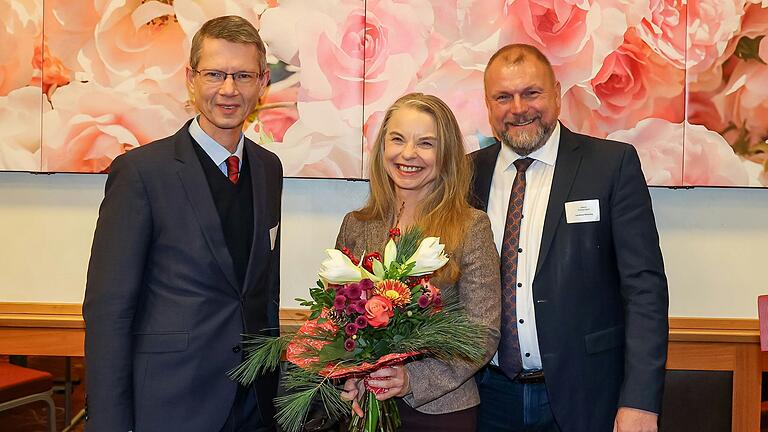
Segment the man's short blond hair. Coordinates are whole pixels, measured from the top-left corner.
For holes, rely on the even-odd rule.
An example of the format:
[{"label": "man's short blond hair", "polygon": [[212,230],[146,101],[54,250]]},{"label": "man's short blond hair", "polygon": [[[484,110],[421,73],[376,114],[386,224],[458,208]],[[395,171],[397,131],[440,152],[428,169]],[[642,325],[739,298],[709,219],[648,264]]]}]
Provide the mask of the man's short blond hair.
[{"label": "man's short blond hair", "polygon": [[266,48],[256,28],[247,20],[239,16],[230,15],[214,18],[204,23],[202,27],[197,31],[192,40],[189,63],[192,69],[196,69],[200,61],[203,41],[208,38],[225,40],[232,43],[251,44],[255,46],[260,55],[259,62],[260,72],[266,70]]}]

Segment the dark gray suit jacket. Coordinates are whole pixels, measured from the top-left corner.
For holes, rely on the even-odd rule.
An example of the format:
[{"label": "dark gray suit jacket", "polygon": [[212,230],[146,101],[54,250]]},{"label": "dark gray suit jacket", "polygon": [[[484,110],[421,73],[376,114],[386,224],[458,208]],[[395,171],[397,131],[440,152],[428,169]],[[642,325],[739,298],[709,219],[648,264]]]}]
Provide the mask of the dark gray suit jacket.
[{"label": "dark gray suit jacket", "polygon": [[[86,349],[89,432],[159,431],[164,430],[218,432],[227,418],[235,396],[236,386],[225,374],[243,359],[239,347],[241,334],[261,331],[248,323],[268,321],[274,335],[278,329],[280,244],[279,232],[282,167],[277,157],[246,138],[245,149],[250,165],[253,192],[254,234],[244,286],[239,286],[225,241],[221,224],[203,169],[195,152],[187,124],[174,135],[136,149],[116,158],[109,174],[93,242],[83,312],[86,324]],[[268,375],[255,384],[262,415],[270,421],[275,411],[271,403],[276,391],[276,375]],[[254,304],[250,298],[267,291],[268,304]]]},{"label": "dark gray suit jacket", "polygon": [[[548,391],[555,419],[563,432],[610,432],[618,406],[632,407],[659,413],[664,379],[668,334],[668,290],[650,198],[636,151],[631,145],[576,134],[561,125],[561,134],[553,181],[546,213],[533,289],[538,339]],[[486,210],[493,172],[500,147],[498,142],[471,155],[475,167],[474,206]],[[600,221],[567,224],[564,208],[566,202],[599,199]]]}]

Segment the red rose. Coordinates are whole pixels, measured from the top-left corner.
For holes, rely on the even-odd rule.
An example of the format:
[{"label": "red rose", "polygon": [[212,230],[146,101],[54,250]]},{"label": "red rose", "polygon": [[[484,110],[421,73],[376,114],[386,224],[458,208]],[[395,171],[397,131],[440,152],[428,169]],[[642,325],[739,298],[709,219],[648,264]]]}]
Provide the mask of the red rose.
[{"label": "red rose", "polygon": [[390,318],[394,315],[393,306],[390,300],[384,297],[375,295],[365,303],[366,316],[369,325],[375,328],[387,326]]}]

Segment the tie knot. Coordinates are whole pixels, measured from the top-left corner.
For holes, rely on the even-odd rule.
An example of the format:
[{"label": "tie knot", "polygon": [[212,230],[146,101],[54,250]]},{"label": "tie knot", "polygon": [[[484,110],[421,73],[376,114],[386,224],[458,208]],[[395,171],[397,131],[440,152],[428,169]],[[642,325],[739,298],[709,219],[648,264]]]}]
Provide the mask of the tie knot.
[{"label": "tie knot", "polygon": [[233,171],[238,171],[239,169],[239,159],[237,156],[233,155],[229,156],[226,160],[228,171],[235,170]]},{"label": "tie knot", "polygon": [[227,175],[231,182],[236,184],[238,180],[239,174],[239,158],[234,155],[228,157],[225,161],[227,166]]},{"label": "tie knot", "polygon": [[526,158],[522,158],[517,160],[513,162],[518,172],[521,173],[525,172],[530,166],[533,163],[534,159],[527,157]]}]

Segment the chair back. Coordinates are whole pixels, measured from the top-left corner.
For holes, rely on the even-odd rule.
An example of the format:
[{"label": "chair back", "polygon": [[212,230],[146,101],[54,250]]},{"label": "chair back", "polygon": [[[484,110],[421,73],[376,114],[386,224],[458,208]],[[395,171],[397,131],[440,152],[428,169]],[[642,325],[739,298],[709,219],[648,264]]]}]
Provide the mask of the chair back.
[{"label": "chair back", "polygon": [[758,297],[758,312],[760,332],[760,337],[761,351],[768,351],[768,295],[762,295]]}]

